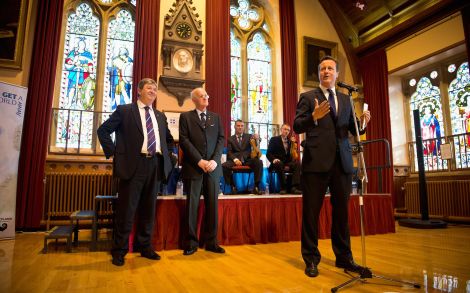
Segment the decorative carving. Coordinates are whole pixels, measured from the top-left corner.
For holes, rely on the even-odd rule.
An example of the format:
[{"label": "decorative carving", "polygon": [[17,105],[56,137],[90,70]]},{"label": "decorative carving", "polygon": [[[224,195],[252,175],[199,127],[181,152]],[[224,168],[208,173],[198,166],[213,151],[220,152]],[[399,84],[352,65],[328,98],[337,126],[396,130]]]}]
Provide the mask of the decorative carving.
[{"label": "decorative carving", "polygon": [[202,36],[202,21],[198,19],[199,15],[196,11],[196,8],[192,6],[193,0],[176,0],[165,17],[162,47],[163,71],[159,81],[165,86],[169,93],[175,95],[178,100],[178,104],[182,106],[186,98],[188,98],[192,89],[202,86],[204,82],[201,71],[203,51]]}]

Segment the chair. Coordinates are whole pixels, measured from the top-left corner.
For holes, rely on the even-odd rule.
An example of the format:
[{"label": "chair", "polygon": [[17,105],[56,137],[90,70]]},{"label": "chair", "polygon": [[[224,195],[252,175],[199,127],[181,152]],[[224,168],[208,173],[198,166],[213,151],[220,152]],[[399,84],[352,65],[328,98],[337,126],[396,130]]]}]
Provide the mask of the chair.
[{"label": "chair", "polygon": [[92,226],[91,250],[96,250],[96,237],[95,239],[96,233],[96,212],[93,210],[78,210],[73,212],[70,216],[71,223],[74,228],[73,233],[74,231],[74,236],[73,243],[74,245],[78,245],[78,241],[79,221],[82,220],[91,220]]},{"label": "chair", "polygon": [[[277,175],[277,173],[274,169],[270,167],[269,170],[269,180],[270,190],[275,190],[275,193],[278,193],[280,190],[280,185],[277,185],[275,181],[274,182],[273,177]],[[292,187],[290,186],[292,183],[292,177],[293,173],[290,169],[288,165],[284,166],[283,172],[286,177],[286,188],[288,187]],[[276,186],[271,185],[273,184],[276,184]]]},{"label": "chair", "polygon": [[242,165],[238,166],[235,166],[231,168],[232,170],[232,181],[235,185],[236,183],[236,181],[234,177],[235,174],[239,173],[243,174],[244,173],[248,174],[247,187],[248,187],[253,171],[250,166]]},{"label": "chair", "polygon": [[[114,220],[115,214],[114,209],[118,195],[97,195],[95,198],[95,205],[96,223],[95,228],[93,232],[95,241],[96,241],[95,246],[99,240],[99,232],[101,224],[99,220],[108,219],[111,221],[113,229],[112,235],[112,239],[114,239],[114,228],[115,218]],[[110,215],[106,213],[109,209],[102,206],[102,203],[106,203],[110,204],[111,210]]]}]

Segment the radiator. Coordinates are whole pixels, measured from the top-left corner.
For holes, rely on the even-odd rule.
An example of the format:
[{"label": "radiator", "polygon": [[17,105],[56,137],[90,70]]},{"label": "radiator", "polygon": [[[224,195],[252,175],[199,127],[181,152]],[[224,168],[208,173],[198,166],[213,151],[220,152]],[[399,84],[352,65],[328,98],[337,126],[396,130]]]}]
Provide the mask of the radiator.
[{"label": "radiator", "polygon": [[[427,188],[428,200],[429,215],[449,217],[470,217],[470,180],[449,180],[447,181],[431,181],[426,183]],[[408,213],[420,213],[419,194],[419,182],[408,182],[404,184],[405,190],[405,205],[408,210]]]},{"label": "radiator", "polygon": [[[96,195],[108,195],[112,194],[113,180],[111,174],[83,173],[52,173],[46,173],[45,192],[44,214],[48,227],[51,218],[68,216],[73,212],[77,210],[94,210],[94,200]],[[101,213],[111,213],[111,208],[109,206],[102,208]]]}]

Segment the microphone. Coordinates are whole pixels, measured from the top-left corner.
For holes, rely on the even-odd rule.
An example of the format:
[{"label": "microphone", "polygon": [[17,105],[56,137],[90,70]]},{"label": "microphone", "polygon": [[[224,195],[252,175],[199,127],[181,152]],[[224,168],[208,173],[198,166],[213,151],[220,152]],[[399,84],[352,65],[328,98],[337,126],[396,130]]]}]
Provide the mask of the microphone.
[{"label": "microphone", "polygon": [[357,92],[360,90],[356,87],[351,85],[349,85],[345,83],[340,81],[340,82],[337,83],[338,86],[346,89],[350,91],[351,92]]}]

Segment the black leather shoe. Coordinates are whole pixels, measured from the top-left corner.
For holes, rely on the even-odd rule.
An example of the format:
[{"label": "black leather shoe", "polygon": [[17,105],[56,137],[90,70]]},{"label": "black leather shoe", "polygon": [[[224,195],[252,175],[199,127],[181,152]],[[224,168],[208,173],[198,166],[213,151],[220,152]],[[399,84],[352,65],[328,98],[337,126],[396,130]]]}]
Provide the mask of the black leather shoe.
[{"label": "black leather shoe", "polygon": [[218,253],[222,254],[225,253],[225,249],[218,245],[214,245],[216,246],[210,246],[205,248],[206,251],[215,252],[213,253]]},{"label": "black leather shoe", "polygon": [[305,274],[309,277],[314,277],[318,276],[319,272],[318,271],[317,265],[313,263],[309,264],[307,264],[305,270]]},{"label": "black leather shoe", "polygon": [[284,195],[287,193],[285,189],[281,189],[279,193],[279,194]]},{"label": "black leather shoe", "polygon": [[302,194],[302,190],[298,189],[295,187],[293,187],[291,191],[292,194]]},{"label": "black leather shoe", "polygon": [[354,262],[354,260],[350,259],[352,260],[344,261],[336,261],[336,267],[345,269],[345,270],[358,273],[362,275],[364,274],[365,276],[363,277],[367,277],[372,274],[369,269],[369,268],[361,266],[358,264]]},{"label": "black leather shoe", "polygon": [[125,262],[124,257],[125,256],[119,255],[113,255],[112,262],[113,265],[119,266],[123,266]]},{"label": "black leather shoe", "polygon": [[191,255],[193,254],[197,251],[197,247],[192,247],[188,249],[186,249],[183,251],[183,255]]},{"label": "black leather shoe", "polygon": [[141,250],[141,256],[152,260],[159,260],[162,258],[156,252],[151,249]]},{"label": "black leather shoe", "polygon": [[261,195],[261,193],[258,187],[254,187],[253,192],[253,194],[257,195]]},{"label": "black leather shoe", "polygon": [[236,195],[234,194],[238,194],[238,191],[236,187],[234,186],[233,185],[231,192],[231,194]]}]

